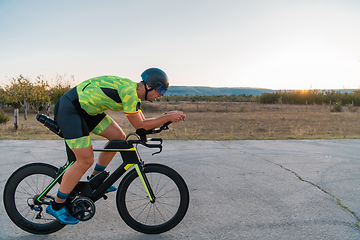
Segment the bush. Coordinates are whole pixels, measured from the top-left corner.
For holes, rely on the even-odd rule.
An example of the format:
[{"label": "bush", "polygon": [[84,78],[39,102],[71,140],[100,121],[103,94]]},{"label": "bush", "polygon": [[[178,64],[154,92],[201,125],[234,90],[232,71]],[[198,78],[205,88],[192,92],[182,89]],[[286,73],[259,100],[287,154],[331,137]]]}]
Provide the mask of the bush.
[{"label": "bush", "polygon": [[358,109],[351,104],[349,104],[348,107],[349,111],[352,112],[356,112],[357,110]]},{"label": "bush", "polygon": [[7,117],[5,113],[3,112],[5,111],[0,110],[0,123],[2,124],[3,123],[7,123],[9,121],[9,117]]},{"label": "bush", "polygon": [[153,105],[149,103],[142,102],[141,105],[141,110],[146,113],[147,112],[157,112],[159,111],[159,107],[157,105]]},{"label": "bush", "polygon": [[334,103],[334,105],[332,109],[330,110],[333,112],[342,112],[342,110],[343,110],[341,101],[339,102]]}]

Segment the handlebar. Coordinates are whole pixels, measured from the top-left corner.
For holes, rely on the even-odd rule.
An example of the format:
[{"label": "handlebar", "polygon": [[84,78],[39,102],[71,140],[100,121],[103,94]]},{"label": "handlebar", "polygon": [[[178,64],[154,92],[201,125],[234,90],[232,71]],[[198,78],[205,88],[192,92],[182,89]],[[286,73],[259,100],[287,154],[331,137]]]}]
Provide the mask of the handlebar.
[{"label": "handlebar", "polygon": [[[147,135],[160,133],[161,132],[164,130],[168,130],[170,128],[168,127],[172,122],[170,121],[168,122],[167,122],[158,128],[148,130],[142,129],[144,128],[138,129],[136,130],[136,134],[141,138],[137,140],[126,140],[130,143],[135,144],[141,144],[146,147],[151,148],[159,148],[159,152],[156,152],[152,154],[152,155],[160,153],[162,150],[162,144],[163,140],[160,138],[151,138],[147,139]],[[148,143],[148,141],[156,142],[156,141],[161,143],[158,144],[154,144]]]},{"label": "handlebar", "polygon": [[167,122],[158,128],[156,129],[152,129],[148,130],[142,129],[144,128],[138,129],[136,130],[136,134],[140,136],[140,137],[145,136],[146,138],[146,135],[159,133],[164,130],[168,130],[169,128],[168,126],[173,122],[169,121]]}]

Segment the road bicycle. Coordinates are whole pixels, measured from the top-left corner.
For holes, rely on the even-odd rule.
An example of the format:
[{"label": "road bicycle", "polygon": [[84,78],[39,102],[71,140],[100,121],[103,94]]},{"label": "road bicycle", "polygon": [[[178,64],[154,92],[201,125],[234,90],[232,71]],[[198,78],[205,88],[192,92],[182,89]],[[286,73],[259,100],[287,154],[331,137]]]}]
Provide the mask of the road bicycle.
[{"label": "road bicycle", "polygon": [[[189,205],[189,191],[184,179],[173,169],[165,165],[152,163],[145,164],[136,149],[139,144],[149,148],[156,148],[160,150],[152,154],[157,154],[162,152],[162,138],[147,138],[147,135],[158,133],[169,128],[170,121],[158,128],[150,130],[138,129],[135,134],[128,134],[125,140],[112,140],[102,149],[92,149],[96,151],[112,151],[120,152],[123,162],[111,175],[105,170],[89,180],[79,182],[66,200],[66,206],[71,215],[82,221],[89,221],[94,215],[96,210],[95,202],[100,199],[107,199],[106,190],[124,175],[118,187],[116,194],[116,203],[119,214],[126,224],[137,231],[148,234],[157,234],[165,232],[173,228],[183,220]],[[45,163],[32,163],[21,167],[12,174],[5,185],[3,196],[4,207],[10,219],[20,228],[30,233],[37,234],[49,234],[57,231],[66,226],[45,212],[46,207],[54,200],[64,173],[76,160],[74,155],[70,149],[65,165],[59,168]],[[37,114],[36,119],[62,138],[61,131],[54,120],[42,114]]]}]

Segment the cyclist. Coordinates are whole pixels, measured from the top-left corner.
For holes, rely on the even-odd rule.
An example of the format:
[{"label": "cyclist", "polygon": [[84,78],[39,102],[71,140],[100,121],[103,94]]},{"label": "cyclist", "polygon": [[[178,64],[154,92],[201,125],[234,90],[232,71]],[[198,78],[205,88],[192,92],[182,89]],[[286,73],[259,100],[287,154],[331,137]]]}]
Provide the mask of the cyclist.
[{"label": "cyclist", "polygon": [[[105,137],[109,140],[124,140],[126,135],[120,127],[111,117],[103,112],[108,109],[115,111],[124,111],[128,119],[135,129],[143,128],[147,130],[158,127],[169,121],[176,122],[183,120],[186,116],[181,111],[173,111],[150,119],[146,119],[140,109],[140,104],[141,100],[146,100],[152,102],[164,95],[167,90],[169,85],[168,78],[165,72],[157,68],[151,68],[144,71],[141,75],[142,81],[136,83],[128,79],[114,76],[103,76],[90,79],[81,83],[62,96],[55,105],[54,118],[58,124],[64,137],[69,157],[73,154],[76,159],[75,163],[69,167],[64,174],[55,200],[47,207],[46,212],[53,216],[64,224],[77,224],[79,220],[70,215],[65,206],[65,201],[70,193],[85,173],[94,163],[94,157],[89,132]],[[91,177],[103,171],[104,171],[117,152],[101,152]],[[111,186],[106,192],[116,191],[116,187]]]}]

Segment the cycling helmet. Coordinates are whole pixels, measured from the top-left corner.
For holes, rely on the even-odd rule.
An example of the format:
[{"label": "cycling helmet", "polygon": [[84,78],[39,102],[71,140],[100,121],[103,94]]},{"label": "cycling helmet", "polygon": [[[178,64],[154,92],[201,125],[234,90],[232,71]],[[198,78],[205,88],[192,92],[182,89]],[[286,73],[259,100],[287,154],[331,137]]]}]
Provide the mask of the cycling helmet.
[{"label": "cycling helmet", "polygon": [[149,90],[145,87],[146,92],[145,96],[145,100],[147,100],[147,95],[149,91],[155,90],[162,96],[163,96],[168,89],[169,85],[168,77],[167,76],[165,72],[160,69],[156,68],[150,68],[146,70],[140,75],[145,86],[147,84],[150,88],[150,90]]}]

